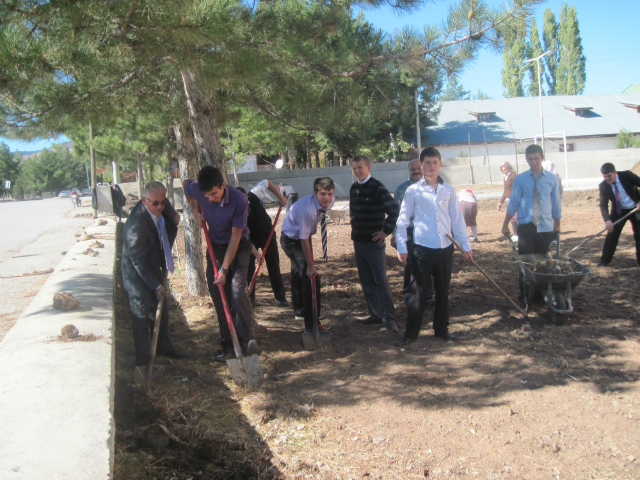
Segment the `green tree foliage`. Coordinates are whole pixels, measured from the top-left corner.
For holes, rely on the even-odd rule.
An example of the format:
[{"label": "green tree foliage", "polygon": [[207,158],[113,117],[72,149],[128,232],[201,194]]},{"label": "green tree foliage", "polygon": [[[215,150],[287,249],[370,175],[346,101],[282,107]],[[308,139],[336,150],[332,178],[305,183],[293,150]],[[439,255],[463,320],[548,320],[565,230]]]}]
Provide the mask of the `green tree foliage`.
[{"label": "green tree foliage", "polygon": [[15,155],[11,153],[9,148],[3,141],[0,145],[0,196],[3,196],[7,190],[4,188],[6,180],[9,180],[13,186],[20,172],[20,163],[18,158],[15,158]]},{"label": "green tree foliage", "polygon": [[25,193],[40,195],[44,192],[53,192],[57,193],[62,190],[79,187],[85,183],[85,168],[83,163],[74,158],[68,148],[55,147],[51,149],[44,149],[40,154],[30,157],[22,166],[21,172],[16,182]]},{"label": "green tree foliage", "polygon": [[623,127],[616,136],[617,148],[621,149],[626,148],[631,148],[633,147],[640,148],[640,137],[634,137],[633,134]]},{"label": "green tree foliage", "polygon": [[543,38],[544,50],[551,53],[544,57],[545,69],[544,77],[548,87],[547,95],[556,95],[557,73],[557,68],[560,57],[560,45],[558,37],[558,25],[556,21],[554,12],[549,7],[544,11]]},{"label": "green tree foliage", "polygon": [[[529,96],[539,96],[541,90],[544,95],[544,89],[540,90],[539,88],[538,77],[542,83],[546,76],[544,57],[538,62],[530,62],[528,65],[528,70],[530,82],[528,89]],[[529,51],[532,59],[538,57],[544,53],[541,44],[537,25],[534,18],[532,18],[530,28],[529,47]],[[540,68],[541,72],[538,72],[538,68]]]},{"label": "green tree foliage", "polygon": [[472,99],[477,100],[481,100],[492,99],[494,98],[478,89],[477,94],[476,94],[472,96]]},{"label": "green tree foliage", "polygon": [[583,93],[586,81],[586,57],[584,57],[576,10],[573,4],[568,9],[566,3],[564,3],[561,10],[558,31],[558,38],[560,46],[560,55],[555,76],[556,76],[556,94],[561,95],[578,95]]},{"label": "green tree foliage", "polygon": [[503,55],[502,82],[504,88],[503,95],[508,98],[524,96],[523,80],[526,67],[524,63],[529,56],[529,51],[526,39],[526,28],[522,25],[517,25],[517,28],[512,29],[505,32]]},{"label": "green tree foliage", "polygon": [[444,93],[439,96],[440,101],[470,100],[470,91],[464,90],[463,86],[456,81],[458,80],[454,77],[451,77],[447,83],[447,87],[444,92]]}]

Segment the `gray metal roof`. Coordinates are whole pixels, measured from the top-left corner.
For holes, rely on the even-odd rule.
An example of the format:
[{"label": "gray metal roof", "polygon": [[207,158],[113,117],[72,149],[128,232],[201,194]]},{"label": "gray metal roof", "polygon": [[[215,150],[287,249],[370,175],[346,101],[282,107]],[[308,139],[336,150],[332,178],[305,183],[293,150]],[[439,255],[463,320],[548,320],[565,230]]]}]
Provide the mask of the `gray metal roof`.
[{"label": "gray metal roof", "polygon": [[[511,126],[517,140],[540,135],[540,120],[539,97],[519,97],[513,98],[478,100],[468,100],[441,102],[441,109],[437,125],[429,127],[422,132],[427,137],[425,145],[437,145],[468,142],[468,132],[472,142],[484,142],[483,129],[485,130],[488,142],[513,141]],[[567,137],[577,137],[618,134],[622,128],[635,133],[640,133],[640,114],[622,104],[640,104],[640,94],[619,94],[560,96],[542,96],[545,133],[565,131]],[[589,117],[576,116],[564,106],[591,107]],[[468,112],[495,112],[492,121],[478,121]]]}]

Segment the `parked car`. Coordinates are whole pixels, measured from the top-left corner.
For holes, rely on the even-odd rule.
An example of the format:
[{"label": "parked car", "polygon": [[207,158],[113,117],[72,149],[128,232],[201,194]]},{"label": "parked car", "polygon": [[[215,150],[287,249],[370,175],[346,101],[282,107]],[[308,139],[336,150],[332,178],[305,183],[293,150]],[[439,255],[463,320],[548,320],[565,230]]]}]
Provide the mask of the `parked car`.
[{"label": "parked car", "polygon": [[60,192],[59,197],[60,198],[68,198],[70,196],[71,192],[71,190],[64,190]]},{"label": "parked car", "polygon": [[91,196],[92,193],[92,189],[91,188],[87,188],[82,190],[82,196]]}]

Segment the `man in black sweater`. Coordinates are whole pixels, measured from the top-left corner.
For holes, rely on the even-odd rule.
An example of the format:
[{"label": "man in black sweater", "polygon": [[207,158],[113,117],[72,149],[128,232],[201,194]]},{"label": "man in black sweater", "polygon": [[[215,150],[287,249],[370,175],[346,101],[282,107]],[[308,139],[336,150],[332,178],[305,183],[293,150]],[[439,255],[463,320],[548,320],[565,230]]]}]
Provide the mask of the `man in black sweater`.
[{"label": "man in black sweater", "polygon": [[367,304],[369,317],[358,321],[363,324],[378,324],[384,322],[389,331],[398,332],[395,315],[395,309],[390,286],[387,277],[386,252],[384,239],[394,231],[400,208],[384,185],[370,175],[371,161],[367,156],[359,155],[352,162],[352,170],[358,181],[350,187],[350,221],[352,228],[351,238],[354,242],[355,257],[359,276]]},{"label": "man in black sweater", "polygon": [[[613,224],[636,207],[640,208],[640,196],[638,190],[640,186],[640,178],[631,171],[623,171],[617,172],[614,165],[610,163],[604,163],[601,168],[604,181],[599,185],[601,214],[608,232],[606,236],[601,259],[597,267],[607,266],[612,261],[620,236],[627,219],[614,226]],[[636,247],[636,260],[640,266],[640,213],[637,211],[628,218],[632,225]],[[607,210],[611,202],[611,212]]]}]

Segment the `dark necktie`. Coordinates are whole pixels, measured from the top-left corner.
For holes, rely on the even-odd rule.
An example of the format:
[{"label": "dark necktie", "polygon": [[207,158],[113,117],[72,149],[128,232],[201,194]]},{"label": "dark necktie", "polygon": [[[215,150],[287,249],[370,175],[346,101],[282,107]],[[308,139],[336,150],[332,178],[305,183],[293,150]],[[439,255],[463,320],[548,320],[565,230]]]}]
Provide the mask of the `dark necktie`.
[{"label": "dark necktie", "polygon": [[328,257],[327,234],[326,211],[326,210],[322,209],[320,210],[321,214],[320,222],[321,224],[321,237],[322,241],[323,257],[326,263],[328,261]]},{"label": "dark necktie", "polygon": [[171,247],[170,246],[165,226],[164,218],[161,216],[159,216],[158,223],[158,228],[161,240],[164,253],[166,267],[169,271],[173,273],[174,269],[174,265]]},{"label": "dark necktie", "polygon": [[614,183],[615,197],[616,211],[619,216],[622,212],[622,209],[620,195],[619,190],[617,186],[617,183]]},{"label": "dark necktie", "polygon": [[538,186],[539,180],[543,177],[535,178],[534,176],[535,185],[533,195],[533,202],[532,206],[533,212],[533,221],[534,225],[538,226],[541,222],[541,207],[540,192]]}]

